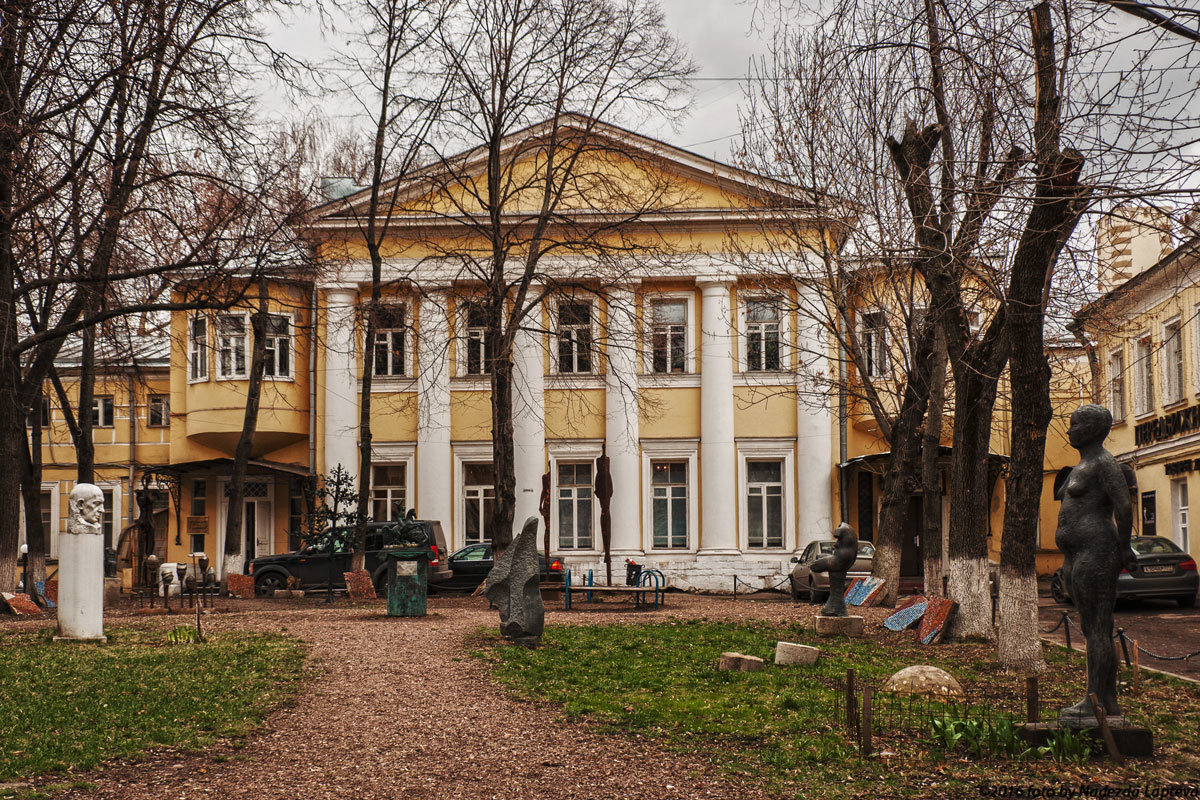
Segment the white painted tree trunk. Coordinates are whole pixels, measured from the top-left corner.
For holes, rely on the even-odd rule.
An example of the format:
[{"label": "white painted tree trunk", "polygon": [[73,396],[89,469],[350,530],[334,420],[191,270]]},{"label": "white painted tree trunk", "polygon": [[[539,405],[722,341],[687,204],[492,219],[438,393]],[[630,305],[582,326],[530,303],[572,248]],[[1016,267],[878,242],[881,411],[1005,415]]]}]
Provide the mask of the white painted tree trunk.
[{"label": "white painted tree trunk", "polygon": [[988,580],[988,558],[966,558],[952,556],[949,565],[949,594],[959,605],[949,627],[951,637],[991,641],[995,639],[995,632],[991,619],[992,608]]},{"label": "white painted tree trunk", "polygon": [[227,576],[233,574],[242,574],[245,567],[245,559],[244,552],[240,551],[236,553],[226,553],[224,557],[224,575]]},{"label": "white painted tree trunk", "polygon": [[999,576],[998,621],[998,654],[1001,664],[1008,669],[1028,674],[1043,672],[1045,668],[1038,628],[1036,575],[1018,570],[1002,568]]}]

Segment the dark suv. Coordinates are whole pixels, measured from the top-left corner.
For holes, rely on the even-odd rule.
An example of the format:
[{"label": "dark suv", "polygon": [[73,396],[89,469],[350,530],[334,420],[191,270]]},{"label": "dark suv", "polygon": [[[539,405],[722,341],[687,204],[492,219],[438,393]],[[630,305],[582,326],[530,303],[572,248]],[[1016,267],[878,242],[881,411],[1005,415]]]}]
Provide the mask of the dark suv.
[{"label": "dark suv", "polygon": [[[295,578],[301,589],[326,589],[331,583],[334,589],[346,588],[343,573],[350,569],[350,554],[345,544],[345,529],[334,529],[332,536],[326,538],[333,546],[309,545],[296,552],[254,558],[249,564],[249,574],[255,578],[256,595],[269,597],[278,589],[288,588],[288,578]],[[372,522],[367,525],[365,548],[365,568],[372,576],[378,594],[386,593],[385,549],[396,544],[397,522]],[[443,562],[442,557],[446,552],[445,538],[440,522],[417,520],[416,524],[423,527],[429,546],[429,584],[441,582],[451,577],[451,570]]]}]

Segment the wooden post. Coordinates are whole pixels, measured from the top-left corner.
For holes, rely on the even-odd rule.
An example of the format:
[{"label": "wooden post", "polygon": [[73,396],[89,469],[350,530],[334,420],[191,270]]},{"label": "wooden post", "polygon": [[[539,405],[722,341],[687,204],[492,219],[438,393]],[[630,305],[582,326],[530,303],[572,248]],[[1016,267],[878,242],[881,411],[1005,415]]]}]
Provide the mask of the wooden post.
[{"label": "wooden post", "polygon": [[857,701],[854,683],[855,679],[854,669],[848,667],[846,677],[846,710],[847,716],[846,721],[848,733],[852,735],[854,730],[854,718],[857,705]]},{"label": "wooden post", "polygon": [[1090,693],[1088,696],[1093,707],[1094,713],[1107,750],[1111,758],[1119,764],[1124,764],[1124,758],[1117,747],[1111,729],[1108,724],[1105,711],[1095,693]]},{"label": "wooden post", "polygon": [[1040,713],[1038,691],[1038,678],[1035,674],[1027,677],[1026,682],[1027,708],[1027,722],[1033,724],[1040,722]]},{"label": "wooden post", "polygon": [[861,755],[865,757],[872,754],[872,687],[866,686],[863,690]]},{"label": "wooden post", "polygon": [[1133,676],[1132,680],[1133,686],[1133,694],[1140,694],[1139,648],[1137,640],[1132,640],[1133,646],[1132,664]]}]

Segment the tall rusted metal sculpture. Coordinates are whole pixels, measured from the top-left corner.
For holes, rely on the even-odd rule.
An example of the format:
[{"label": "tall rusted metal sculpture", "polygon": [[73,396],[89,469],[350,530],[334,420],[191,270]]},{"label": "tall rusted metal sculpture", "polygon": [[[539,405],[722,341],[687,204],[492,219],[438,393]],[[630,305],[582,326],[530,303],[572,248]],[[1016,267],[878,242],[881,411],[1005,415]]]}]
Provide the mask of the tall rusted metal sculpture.
[{"label": "tall rusted metal sculpture", "polygon": [[595,495],[599,503],[600,511],[600,524],[606,571],[606,579],[607,585],[613,585],[612,570],[611,543],[611,500],[613,493],[610,462],[605,446],[596,463]]}]

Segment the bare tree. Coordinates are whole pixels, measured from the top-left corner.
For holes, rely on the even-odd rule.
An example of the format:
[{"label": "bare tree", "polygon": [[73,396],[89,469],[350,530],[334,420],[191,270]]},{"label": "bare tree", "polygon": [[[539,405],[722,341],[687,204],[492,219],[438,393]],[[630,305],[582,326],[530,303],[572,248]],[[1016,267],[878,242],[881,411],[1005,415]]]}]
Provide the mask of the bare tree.
[{"label": "bare tree", "polygon": [[[260,186],[249,184],[260,173],[245,168],[254,148],[248,104],[237,92],[256,62],[256,17],[264,3],[227,1],[138,4],[68,2],[49,9],[30,2],[5,4],[0,29],[0,308],[0,395],[16,412],[0,421],[0,455],[13,464],[26,462],[20,451],[28,446],[22,421],[39,391],[65,338],[129,313],[202,307],[218,296],[228,303],[231,277],[245,266],[244,255],[262,244],[243,237],[249,219],[262,211]],[[9,469],[0,474],[0,588],[10,589],[15,571],[20,473]],[[163,287],[182,275],[198,279],[174,296]],[[193,206],[188,214],[177,213],[186,201]]]},{"label": "bare tree", "polygon": [[648,113],[678,112],[675,103],[693,69],[682,49],[666,30],[662,12],[651,2],[632,0],[487,0],[460,8],[452,24],[443,26],[438,37],[439,66],[453,90],[444,103],[436,132],[447,145],[483,143],[455,156],[439,155],[418,183],[421,191],[449,205],[422,209],[448,228],[448,236],[434,241],[435,258],[462,287],[472,286],[471,307],[484,332],[477,354],[490,380],[495,504],[490,537],[498,551],[512,541],[515,501],[514,398],[521,390],[514,378],[514,344],[520,335],[540,337],[546,328],[537,309],[550,293],[596,292],[605,273],[627,275],[640,255],[655,249],[628,232],[639,220],[676,202],[645,157],[635,157],[621,146],[621,133],[599,122]]}]

